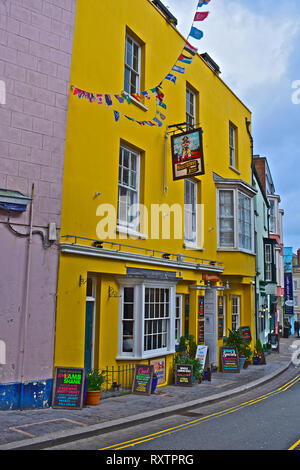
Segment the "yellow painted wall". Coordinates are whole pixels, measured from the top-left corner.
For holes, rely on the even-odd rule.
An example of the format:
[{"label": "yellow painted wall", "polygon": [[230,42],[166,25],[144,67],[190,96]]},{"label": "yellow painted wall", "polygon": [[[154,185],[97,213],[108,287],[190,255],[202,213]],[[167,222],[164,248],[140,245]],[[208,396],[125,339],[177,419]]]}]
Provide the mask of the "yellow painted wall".
[{"label": "yellow painted wall", "polygon": [[[205,168],[206,174],[197,178],[201,184],[201,203],[205,205],[204,228],[204,251],[184,250],[183,240],[116,240],[130,245],[221,261],[225,263],[224,281],[234,275],[245,276],[249,279],[255,275],[255,257],[244,253],[217,253],[216,188],[213,179],[213,171],[224,178],[239,178],[251,184],[251,149],[244,118],[251,120],[251,113],[219,77],[214,74],[201,57],[196,56],[192,65],[186,65],[186,75],[178,77],[176,85],[166,81],[163,86],[167,106],[165,123],[163,128],[143,126],[128,121],[121,117],[120,123],[115,123],[113,113],[104,105],[93,104],[70,94],[65,157],[62,215],[61,242],[73,242],[63,236],[72,235],[93,239],[97,239],[96,228],[100,218],[95,215],[99,204],[111,204],[117,207],[119,150],[121,140],[142,151],[142,165],[141,180],[143,189],[140,202],[146,205],[184,203],[184,181],[173,182],[172,173],[170,138],[167,143],[167,195],[163,192],[166,125],[185,122],[186,86],[188,82],[198,93],[198,117],[203,131]],[[149,0],[123,0],[117,4],[109,0],[94,1],[78,0],[77,7],[71,73],[71,84],[79,88],[96,93],[120,94],[123,88],[126,26],[145,44],[143,51],[143,83],[145,89],[154,88],[171,69],[184,46],[185,40],[154,6]],[[117,341],[110,340],[118,334],[118,299],[107,299],[108,284],[118,289],[114,274],[126,274],[126,267],[134,264],[70,255],[62,255],[60,260],[58,294],[55,360],[55,365],[84,366],[85,288],[78,285],[80,274],[85,279],[88,272],[103,273],[99,277],[99,295],[97,333],[98,349],[97,366],[113,365],[117,354]],[[155,100],[144,101],[149,110],[145,111],[137,105],[117,104],[115,98],[113,108],[140,120],[151,120],[155,114]],[[229,168],[229,120],[238,127],[239,175]],[[248,306],[251,302],[250,285],[236,284],[232,293],[244,296],[243,321],[249,325]],[[188,284],[201,281],[201,274],[183,270],[182,275],[185,282],[177,285],[177,292],[189,293]],[[191,295],[190,325],[192,334],[196,333],[196,297]],[[78,243],[91,245],[89,241],[78,240]],[[170,374],[171,361],[169,357],[168,368]],[[230,304],[226,315],[230,318]],[[102,194],[95,198],[97,192]]]}]

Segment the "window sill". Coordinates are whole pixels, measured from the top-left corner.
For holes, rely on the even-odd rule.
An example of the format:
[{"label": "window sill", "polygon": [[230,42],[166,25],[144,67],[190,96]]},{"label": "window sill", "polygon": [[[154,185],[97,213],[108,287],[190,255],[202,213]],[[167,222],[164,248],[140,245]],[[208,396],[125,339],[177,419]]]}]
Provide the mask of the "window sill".
[{"label": "window sill", "polygon": [[204,248],[200,248],[198,245],[186,242],[183,245],[184,248],[197,251],[204,251]]},{"label": "window sill", "polygon": [[247,254],[255,256],[255,253],[252,251],[245,250],[236,248],[226,247],[218,247],[217,250],[217,252],[234,252]]},{"label": "window sill", "polygon": [[235,168],[230,165],[229,164],[229,168],[233,171],[239,175],[241,175],[241,172]]},{"label": "window sill", "polygon": [[116,361],[127,361],[132,360],[130,361],[145,360],[149,360],[153,358],[166,356],[169,355],[175,354],[175,348],[173,352],[173,350],[169,351],[164,350],[150,354],[147,355],[145,354],[141,356],[137,355],[138,356],[131,356],[119,355],[116,357]]},{"label": "window sill", "polygon": [[133,238],[148,239],[148,236],[132,229],[128,227],[118,225],[116,229],[116,231],[117,233],[126,234]]},{"label": "window sill", "polygon": [[132,103],[134,104],[141,109],[146,112],[149,110],[143,103],[139,101],[131,95],[129,95],[129,97]]}]

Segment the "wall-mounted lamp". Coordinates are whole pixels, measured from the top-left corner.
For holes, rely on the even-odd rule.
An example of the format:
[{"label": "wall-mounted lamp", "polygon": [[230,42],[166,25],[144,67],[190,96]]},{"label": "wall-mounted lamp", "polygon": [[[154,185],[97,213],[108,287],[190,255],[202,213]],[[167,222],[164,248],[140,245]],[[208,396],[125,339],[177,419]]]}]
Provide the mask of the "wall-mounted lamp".
[{"label": "wall-mounted lamp", "polygon": [[225,287],[224,285],[222,285],[217,287],[217,290],[222,291],[231,289],[230,288],[229,283],[227,279]]},{"label": "wall-mounted lamp", "polygon": [[80,287],[87,283],[87,279],[84,279],[80,274],[79,281],[79,287]]},{"label": "wall-mounted lamp", "polygon": [[109,286],[108,289],[108,297],[111,298],[120,298],[121,296],[116,292],[112,286]]},{"label": "wall-mounted lamp", "polygon": [[162,258],[169,260],[171,255],[168,253],[164,253],[162,256]]},{"label": "wall-mounted lamp", "polygon": [[103,242],[101,241],[94,241],[93,244],[94,247],[99,248],[103,248]]}]

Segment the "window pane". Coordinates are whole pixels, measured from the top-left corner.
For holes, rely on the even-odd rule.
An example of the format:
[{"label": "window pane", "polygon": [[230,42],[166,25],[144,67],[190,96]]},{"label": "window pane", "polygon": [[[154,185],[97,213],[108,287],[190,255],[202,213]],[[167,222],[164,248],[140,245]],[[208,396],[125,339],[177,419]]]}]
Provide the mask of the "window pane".
[{"label": "window pane", "polygon": [[233,195],[233,191],[220,191],[219,194],[219,238],[220,246],[229,247],[234,247],[234,210]]}]

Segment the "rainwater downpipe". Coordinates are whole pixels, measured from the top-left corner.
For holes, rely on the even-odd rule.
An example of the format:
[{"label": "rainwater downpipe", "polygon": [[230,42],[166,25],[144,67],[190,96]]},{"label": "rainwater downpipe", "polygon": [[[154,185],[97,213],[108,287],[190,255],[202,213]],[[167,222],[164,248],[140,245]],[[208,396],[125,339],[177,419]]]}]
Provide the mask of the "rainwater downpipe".
[{"label": "rainwater downpipe", "polygon": [[[247,117],[245,119],[247,132],[249,136],[251,145],[251,174],[253,170],[254,160],[254,142],[253,137],[250,131],[251,121],[249,121]],[[255,336],[257,340],[258,334],[258,316],[257,295],[257,277],[255,274],[255,280],[254,278],[255,286],[254,300],[255,310]]]},{"label": "rainwater downpipe", "polygon": [[21,351],[21,361],[20,394],[20,410],[23,410],[24,396],[24,380],[25,358],[25,354],[27,350],[27,333],[28,329],[29,309],[29,293],[30,285],[31,263],[31,255],[32,239],[33,217],[34,190],[34,184],[32,184],[31,204],[30,209],[30,224],[28,241],[27,252],[27,261],[25,282],[24,297],[24,325],[23,344],[23,348]]}]

